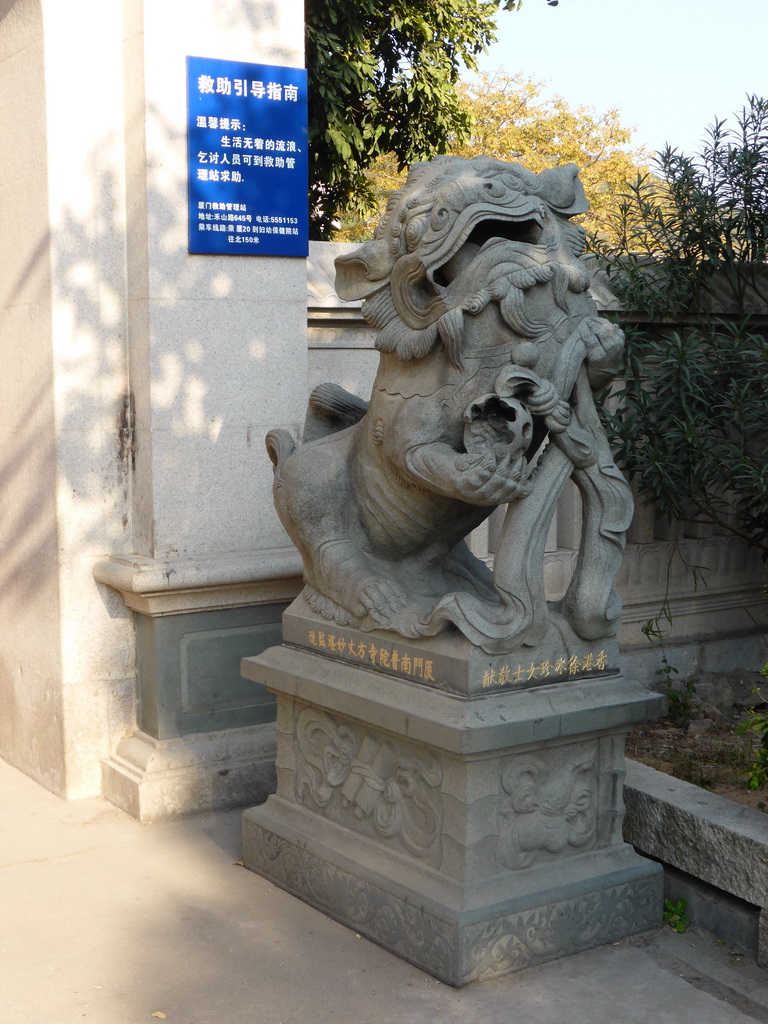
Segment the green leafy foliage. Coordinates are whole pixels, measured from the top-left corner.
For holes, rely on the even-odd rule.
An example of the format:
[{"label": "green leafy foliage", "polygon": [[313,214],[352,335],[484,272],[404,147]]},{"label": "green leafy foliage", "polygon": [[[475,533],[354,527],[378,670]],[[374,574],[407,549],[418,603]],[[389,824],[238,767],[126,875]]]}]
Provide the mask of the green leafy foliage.
[{"label": "green leafy foliage", "polygon": [[[747,709],[747,717],[735,730],[737,735],[744,735],[748,732],[757,733],[761,738],[761,744],[755,752],[754,759],[748,770],[744,773],[746,777],[746,784],[748,789],[755,790],[768,784],[768,703],[763,703],[762,706]],[[758,687],[753,692],[764,701],[762,693]],[[762,675],[768,677],[768,665],[761,670]]]},{"label": "green leafy foliage", "polygon": [[494,0],[306,0],[306,56],[309,84],[310,213],[312,237],[329,238],[338,210],[345,207],[364,213],[375,202],[364,170],[378,154],[393,153],[401,167],[446,151],[448,137],[464,137],[469,129],[469,119],[454,90],[461,67],[475,68],[477,57],[494,38],[495,19],[499,6],[514,9],[515,3],[502,4]]},{"label": "green leafy foliage", "polygon": [[656,671],[663,683],[664,691],[668,701],[668,719],[675,726],[686,727],[693,719],[698,706],[695,681],[691,678],[679,681],[675,678],[679,673],[678,669],[668,663],[666,657],[663,660],[663,668]]},{"label": "green leafy foliage", "polygon": [[709,310],[715,302],[730,301],[733,311],[745,311],[751,300],[765,298],[764,266],[768,252],[768,101],[752,95],[731,126],[724,120],[717,120],[708,127],[698,155],[688,156],[669,146],[656,156],[652,172],[639,174],[613,209],[610,244],[593,239],[593,248],[607,258],[614,271],[614,277],[628,308],[646,311],[653,319]]},{"label": "green leafy foliage", "polygon": [[[720,120],[713,125],[699,155],[693,159],[668,148],[657,159],[657,176],[640,176],[619,204],[612,247],[602,246],[614,287],[628,309],[644,311],[656,327],[642,326],[629,330],[624,377],[606,421],[619,464],[638,480],[640,493],[672,520],[704,520],[744,537],[768,558],[768,474],[764,460],[768,438],[768,344],[764,333],[751,324],[748,314],[768,304],[768,279],[765,262],[768,251],[768,102],[751,96],[732,129]],[[714,318],[713,309],[722,310],[728,317]]]},{"label": "green leafy foliage", "polygon": [[686,932],[690,924],[688,915],[686,914],[687,904],[686,900],[682,898],[676,902],[666,898],[664,902],[663,919],[665,924],[672,928],[676,932],[682,934]]},{"label": "green leafy foliage", "polygon": [[768,443],[768,340],[745,322],[735,324],[718,323],[667,331],[655,336],[641,330],[628,331],[626,370],[622,385],[615,395],[616,411],[604,414],[618,463],[639,481],[640,492],[661,512],[673,520],[704,519],[743,537],[768,557],[768,475],[764,456]]}]

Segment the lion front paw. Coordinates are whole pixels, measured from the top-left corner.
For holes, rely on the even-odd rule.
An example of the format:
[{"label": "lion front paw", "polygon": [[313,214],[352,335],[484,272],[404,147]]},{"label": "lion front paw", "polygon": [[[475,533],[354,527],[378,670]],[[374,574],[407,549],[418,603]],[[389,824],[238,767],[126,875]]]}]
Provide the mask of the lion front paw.
[{"label": "lion front paw", "polygon": [[383,576],[373,576],[367,578],[363,583],[359,591],[358,598],[365,611],[380,626],[385,627],[408,607],[409,603],[407,595],[400,585],[393,580]]}]

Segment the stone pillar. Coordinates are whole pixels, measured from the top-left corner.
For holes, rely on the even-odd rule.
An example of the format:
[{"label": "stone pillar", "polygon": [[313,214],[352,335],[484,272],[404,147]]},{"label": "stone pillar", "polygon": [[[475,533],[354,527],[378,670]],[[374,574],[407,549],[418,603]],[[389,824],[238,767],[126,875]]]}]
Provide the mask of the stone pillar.
[{"label": "stone pillar", "polygon": [[[89,0],[7,0],[0,20],[0,83],[4,99],[0,175],[4,198],[0,308],[3,360],[1,422],[3,487],[1,598],[5,627],[0,645],[0,754],[52,790],[71,799],[100,792],[104,758],[106,795],[139,816],[175,813],[246,798],[232,759],[261,763],[260,782],[250,770],[249,800],[267,786],[271,701],[245,699],[236,668],[240,655],[273,642],[280,611],[297,590],[298,563],[270,501],[271,468],[262,437],[277,421],[292,430],[303,420],[307,389],[305,260],[187,255],[185,57],[192,55],[302,67],[303,21],[299,0],[274,5],[266,0],[127,0],[122,5]],[[229,671],[212,668],[222,652]]]},{"label": "stone pillar", "polygon": [[96,568],[97,579],[119,589],[135,614],[139,692],[138,732],[124,740],[104,767],[104,794],[143,820],[264,798],[272,788],[274,702],[265,694],[246,693],[238,674],[239,658],[280,638],[280,613],[298,588],[299,564],[271,506],[271,466],[262,439],[276,420],[295,432],[303,418],[307,392],[305,259],[187,255],[186,191],[186,55],[303,67],[303,17],[300,2],[249,4],[247,18],[240,3],[202,0],[188,4],[135,0],[126,4],[125,52],[128,225],[128,333],[134,436],[133,547],[129,557],[114,557]]}]

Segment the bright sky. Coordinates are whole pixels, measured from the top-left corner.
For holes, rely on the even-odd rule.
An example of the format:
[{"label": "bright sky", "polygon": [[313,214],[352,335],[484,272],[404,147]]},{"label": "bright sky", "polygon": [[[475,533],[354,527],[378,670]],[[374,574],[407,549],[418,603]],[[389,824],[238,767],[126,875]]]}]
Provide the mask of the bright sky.
[{"label": "bright sky", "polygon": [[615,106],[619,108],[623,125],[636,128],[632,144],[645,146],[655,153],[667,142],[693,156],[706,126],[743,108],[747,93],[768,99],[768,0],[560,0],[557,7],[549,7],[545,0],[526,0],[519,11],[498,13],[498,41],[481,60],[481,71],[522,72],[546,84],[548,92],[561,94],[573,106],[588,105],[601,112]]}]

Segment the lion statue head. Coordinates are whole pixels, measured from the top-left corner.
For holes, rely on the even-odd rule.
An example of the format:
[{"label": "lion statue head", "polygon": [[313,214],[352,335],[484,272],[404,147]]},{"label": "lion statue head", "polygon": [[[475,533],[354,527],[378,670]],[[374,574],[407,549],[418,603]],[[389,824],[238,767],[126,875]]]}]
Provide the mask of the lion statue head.
[{"label": "lion statue head", "polygon": [[[524,292],[535,284],[552,281],[563,305],[565,291],[582,292],[589,286],[586,270],[577,261],[584,248],[584,231],[568,219],[589,209],[575,163],[534,174],[518,164],[481,156],[470,159],[447,156],[413,166],[402,189],[392,195],[373,240],[336,260],[336,289],[342,299],[363,299],[363,317],[379,330],[376,347],[406,360],[425,356],[442,340],[452,361],[457,361],[463,313],[475,314],[493,298],[501,303],[504,318],[519,336],[535,338],[547,328],[525,317]],[[464,272],[461,287],[454,282]]]}]

